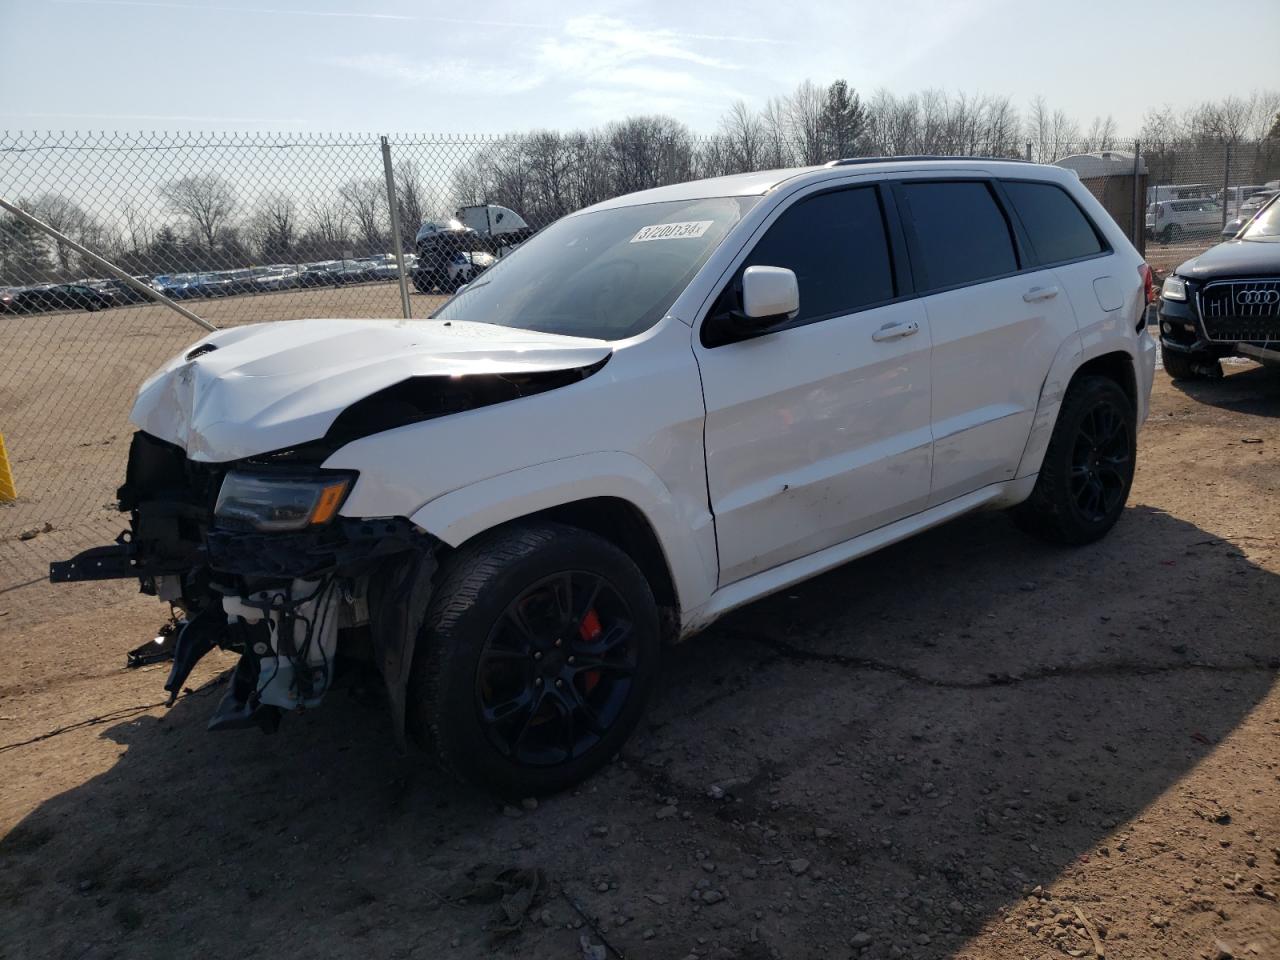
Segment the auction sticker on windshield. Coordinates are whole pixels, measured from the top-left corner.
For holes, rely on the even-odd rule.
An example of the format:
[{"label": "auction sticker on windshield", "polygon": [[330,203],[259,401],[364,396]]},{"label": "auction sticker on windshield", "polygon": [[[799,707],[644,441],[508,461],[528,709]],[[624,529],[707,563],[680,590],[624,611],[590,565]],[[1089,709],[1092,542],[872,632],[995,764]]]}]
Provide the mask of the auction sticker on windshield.
[{"label": "auction sticker on windshield", "polygon": [[697,238],[703,236],[714,221],[708,220],[697,221],[677,222],[646,226],[640,229],[629,242],[634,243],[668,239]]}]

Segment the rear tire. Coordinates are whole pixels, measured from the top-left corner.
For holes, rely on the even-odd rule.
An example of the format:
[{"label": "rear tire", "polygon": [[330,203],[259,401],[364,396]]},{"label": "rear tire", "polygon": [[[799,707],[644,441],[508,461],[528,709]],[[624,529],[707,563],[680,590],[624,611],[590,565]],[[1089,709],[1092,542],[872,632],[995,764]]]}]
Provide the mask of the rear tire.
[{"label": "rear tire", "polygon": [[1118,384],[1105,377],[1087,376],[1071,384],[1063,401],[1033,492],[1028,500],[1013,509],[1014,520],[1023,530],[1049,542],[1077,545],[1095,541],[1107,533],[1122,513],[1132,482],[1136,454],[1136,415],[1131,401]]},{"label": "rear tire", "polygon": [[610,760],[632,732],[656,681],[660,646],[657,607],[647,580],[626,553],[596,535],[550,522],[494,530],[462,548],[450,561],[431,603],[409,686],[409,730],[454,774],[511,798],[556,792],[578,783]]}]

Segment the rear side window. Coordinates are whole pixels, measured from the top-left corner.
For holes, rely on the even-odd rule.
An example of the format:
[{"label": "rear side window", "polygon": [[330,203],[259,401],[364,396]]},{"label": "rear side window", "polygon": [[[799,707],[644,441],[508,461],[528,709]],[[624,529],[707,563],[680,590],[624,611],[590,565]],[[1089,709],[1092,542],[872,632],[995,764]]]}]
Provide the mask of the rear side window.
[{"label": "rear side window", "polygon": [[983,182],[953,181],[945,182],[902,183],[901,191],[914,232],[921,263],[912,265],[923,275],[922,289],[932,290],[970,283],[1015,272],[1018,264],[1009,226],[988,185]]},{"label": "rear side window", "polygon": [[1067,261],[1099,254],[1105,249],[1095,229],[1084,213],[1066,191],[1056,185],[1023,181],[1003,181],[1003,187],[1042,265]]},{"label": "rear side window", "polygon": [[754,265],[787,267],[796,273],[800,294],[800,311],[792,326],[849,313],[857,309],[894,298],[895,292],[889,247],[877,190],[871,186],[824,193],[797,202],[780,215],[745,261],[741,270]]}]

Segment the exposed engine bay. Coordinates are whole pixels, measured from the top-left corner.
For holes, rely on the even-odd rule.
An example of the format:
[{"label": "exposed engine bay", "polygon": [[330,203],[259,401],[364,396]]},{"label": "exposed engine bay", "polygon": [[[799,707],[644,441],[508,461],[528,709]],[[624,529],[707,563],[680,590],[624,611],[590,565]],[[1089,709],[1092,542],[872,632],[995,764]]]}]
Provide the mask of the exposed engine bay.
[{"label": "exposed engine bay", "polygon": [[[228,475],[250,477],[263,487],[321,480],[321,491],[348,486],[352,478],[308,468],[259,462],[216,465],[190,461],[180,448],[139,431],[132,440],[126,483],[119,489],[120,510],[130,512],[131,524],[114,545],[92,549],[71,560],[50,565],[54,582],[137,576],[143,592],[171,603],[174,622],[157,640],[132,653],[129,662],[139,664],[172,655],[173,663],[165,686],[172,704],[198,661],[215,647],[241,655],[229,688],[210,721],[210,730],[256,727],[273,732],[284,712],[316,707],[335,680],[340,632],[353,635],[346,648],[368,651],[386,681],[398,732],[403,729],[404,686],[429,596],[436,542],[405,519],[355,520],[333,516],[337,504],[320,499],[305,518],[308,527],[295,532],[237,529],[235,505],[228,505]],[[297,505],[276,499],[270,506],[282,525]]]}]

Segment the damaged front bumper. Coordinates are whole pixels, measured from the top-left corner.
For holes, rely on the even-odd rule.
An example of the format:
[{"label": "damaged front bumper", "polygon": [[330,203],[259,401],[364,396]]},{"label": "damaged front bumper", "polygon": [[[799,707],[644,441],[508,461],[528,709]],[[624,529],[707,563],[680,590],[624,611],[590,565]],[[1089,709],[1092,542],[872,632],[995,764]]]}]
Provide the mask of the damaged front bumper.
[{"label": "damaged front bumper", "polygon": [[229,689],[208,724],[214,730],[254,727],[273,732],[284,713],[318,706],[334,679],[339,654],[365,653],[380,671],[387,686],[397,738],[403,743],[405,691],[435,572],[438,542],[404,518],[355,519],[342,517],[300,531],[267,533],[220,527],[213,513],[220,486],[232,466],[190,462],[181,449],[139,431],[132,443],[126,482],[119,490],[120,510],[130,513],[130,526],[113,545],[94,548],[50,567],[51,582],[138,578],[142,591],[172,604],[175,617],[169,630],[129,655],[132,666],[155,661],[171,650],[173,663],[164,686],[172,704],[198,661],[215,647],[240,654]]}]

